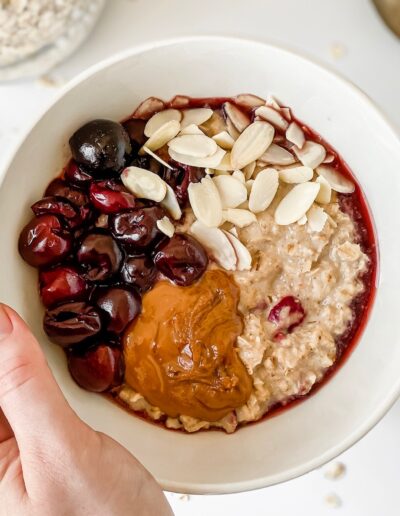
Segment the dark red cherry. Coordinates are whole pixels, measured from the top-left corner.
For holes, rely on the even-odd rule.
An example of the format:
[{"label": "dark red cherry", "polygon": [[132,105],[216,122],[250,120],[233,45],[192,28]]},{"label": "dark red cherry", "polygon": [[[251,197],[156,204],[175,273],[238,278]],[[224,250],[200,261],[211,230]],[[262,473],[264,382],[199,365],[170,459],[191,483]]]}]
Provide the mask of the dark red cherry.
[{"label": "dark red cherry", "polygon": [[135,290],[123,288],[111,288],[103,290],[96,300],[96,304],[101,310],[107,331],[118,334],[122,333],[126,328],[137,316],[141,310],[141,297]]},{"label": "dark red cherry", "polygon": [[277,304],[272,307],[268,316],[268,320],[276,325],[278,329],[277,338],[282,338],[282,333],[290,333],[305,320],[306,313],[299,299],[292,296],[286,296],[280,300]]},{"label": "dark red cherry", "polygon": [[54,196],[63,197],[70,201],[73,205],[81,207],[86,205],[89,200],[86,194],[81,190],[72,186],[68,185],[64,180],[57,178],[50,183],[45,192],[45,196]]},{"label": "dark red cherry", "polygon": [[162,239],[164,235],[157,227],[157,221],[165,216],[164,210],[158,206],[138,208],[120,214],[111,216],[109,222],[109,226],[115,239],[123,245],[134,251],[135,250],[141,251],[152,247]]},{"label": "dark red cherry", "polygon": [[64,177],[67,182],[73,185],[83,188],[87,187],[91,182],[93,180],[92,176],[81,167],[73,160],[71,160],[65,169],[64,173]]},{"label": "dark red cherry", "polygon": [[119,271],[122,260],[122,253],[114,239],[109,235],[101,233],[89,233],[83,240],[76,256],[78,262],[85,271],[85,277],[92,281],[99,281],[107,279]]},{"label": "dark red cherry", "polygon": [[82,222],[78,209],[65,198],[53,196],[51,197],[45,197],[32,205],[31,208],[35,215],[38,216],[50,214],[51,215],[58,215],[70,228],[74,228],[80,225]]},{"label": "dark red cherry", "polygon": [[83,353],[70,353],[68,357],[68,365],[71,375],[78,385],[87,390],[93,392],[103,392],[122,383],[124,374],[124,362],[122,353],[119,349],[110,347],[106,344],[101,344],[95,348],[91,348]]},{"label": "dark red cherry", "polygon": [[158,270],[177,285],[184,286],[190,285],[200,278],[207,268],[208,262],[208,258],[206,252],[199,242],[189,235],[181,233],[176,233],[172,238],[167,241],[160,244],[157,248],[153,258],[155,264]]},{"label": "dark red cherry", "polygon": [[125,164],[125,155],[131,153],[131,146],[128,134],[122,125],[114,121],[102,119],[98,119],[87,123],[77,130],[72,136],[69,141],[70,146],[73,158],[77,163],[86,167],[94,172],[103,171],[109,171],[118,172]]},{"label": "dark red cherry", "polygon": [[125,191],[122,185],[117,185],[111,181],[104,181],[102,182],[92,183],[90,187],[90,200],[93,206],[102,213],[109,214],[117,213],[131,209],[135,207],[135,197],[131,194]]},{"label": "dark red cherry", "polygon": [[69,347],[97,334],[101,329],[101,320],[98,311],[93,307],[84,302],[75,302],[71,303],[67,303],[46,312],[43,325],[46,333],[51,340],[63,347]]},{"label": "dark red cherry", "polygon": [[147,122],[145,120],[135,119],[130,119],[122,123],[124,128],[128,134],[131,141],[133,143],[138,147],[142,147],[142,146],[146,141],[146,137],[144,133],[144,129]]},{"label": "dark red cherry", "polygon": [[20,254],[25,261],[32,266],[37,267],[49,266],[60,261],[70,252],[72,245],[72,238],[70,234],[65,231],[59,219],[53,215],[45,215],[33,218],[23,229],[20,235],[18,246]]},{"label": "dark red cherry", "polygon": [[157,271],[151,259],[146,256],[141,256],[135,257],[127,257],[121,271],[121,275],[125,283],[136,287],[139,291],[144,292],[150,289],[156,281],[157,275]]},{"label": "dark red cherry", "polygon": [[63,266],[46,271],[42,271],[39,276],[40,292],[43,304],[47,307],[53,306],[63,302],[80,300],[84,297],[87,291],[87,283],[78,272],[75,268]]}]

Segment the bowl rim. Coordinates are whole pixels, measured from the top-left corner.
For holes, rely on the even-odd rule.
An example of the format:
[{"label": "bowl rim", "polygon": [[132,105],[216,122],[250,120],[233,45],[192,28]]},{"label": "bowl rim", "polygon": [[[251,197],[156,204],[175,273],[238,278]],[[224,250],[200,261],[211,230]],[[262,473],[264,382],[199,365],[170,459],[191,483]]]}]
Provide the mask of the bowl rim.
[{"label": "bowl rim", "polygon": [[[123,50],[94,64],[68,81],[34,118],[18,139],[0,171],[0,189],[9,170],[21,147],[33,129],[40,121],[62,98],[66,94],[88,78],[116,63],[138,54],[144,53],[153,49],[194,42],[239,43],[266,47],[293,55],[298,59],[310,62],[320,68],[351,90],[382,120],[400,146],[400,129],[372,99],[368,94],[341,73],[336,71],[332,66],[315,57],[284,44],[270,40],[243,37],[214,35],[206,35],[186,36],[157,40],[134,46]],[[303,475],[325,464],[347,450],[361,439],[378,423],[394,404],[400,396],[400,376],[398,382],[381,402],[379,408],[373,413],[344,440],[307,462],[275,475],[242,481],[215,484],[174,482],[169,480],[157,479],[164,490],[192,494],[224,494],[255,490],[281,483]]]}]

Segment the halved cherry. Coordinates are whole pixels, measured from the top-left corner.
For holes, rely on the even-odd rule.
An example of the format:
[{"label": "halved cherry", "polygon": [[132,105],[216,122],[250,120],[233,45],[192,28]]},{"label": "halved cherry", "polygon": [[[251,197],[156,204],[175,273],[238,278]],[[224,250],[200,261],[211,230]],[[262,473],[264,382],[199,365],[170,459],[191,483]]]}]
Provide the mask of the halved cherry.
[{"label": "halved cherry", "polygon": [[41,300],[46,307],[54,306],[62,302],[75,301],[82,299],[87,291],[87,283],[83,277],[78,272],[74,267],[61,266],[50,270],[41,272],[39,277]]},{"label": "halved cherry", "polygon": [[101,182],[94,182],[91,184],[89,192],[90,196],[90,200],[93,206],[102,213],[109,214],[113,214],[128,210],[135,207],[135,197],[124,189],[123,185],[118,184],[113,181],[103,181]]},{"label": "halved cherry", "polygon": [[82,221],[78,208],[65,198],[54,196],[49,196],[43,198],[32,205],[31,208],[35,215],[38,216],[50,214],[59,216],[70,228],[74,228],[80,225]]}]

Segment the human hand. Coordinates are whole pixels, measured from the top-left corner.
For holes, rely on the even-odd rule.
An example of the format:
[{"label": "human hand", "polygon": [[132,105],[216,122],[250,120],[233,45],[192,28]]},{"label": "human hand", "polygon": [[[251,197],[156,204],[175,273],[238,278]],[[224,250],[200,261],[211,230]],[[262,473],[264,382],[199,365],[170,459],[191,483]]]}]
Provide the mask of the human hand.
[{"label": "human hand", "polygon": [[38,343],[23,321],[13,310],[0,304],[0,516],[87,516],[172,515],[171,510],[160,488],[148,472],[130,453],[109,437],[93,430],[80,420],[67,403],[54,379]]}]

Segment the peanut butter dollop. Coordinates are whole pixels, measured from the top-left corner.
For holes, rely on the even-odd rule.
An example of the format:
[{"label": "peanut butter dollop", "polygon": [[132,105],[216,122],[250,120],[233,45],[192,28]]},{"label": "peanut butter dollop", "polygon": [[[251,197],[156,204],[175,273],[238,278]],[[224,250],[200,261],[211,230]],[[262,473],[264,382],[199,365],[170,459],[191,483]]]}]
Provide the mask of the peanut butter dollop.
[{"label": "peanut butter dollop", "polygon": [[126,331],[124,339],[124,350],[126,366],[125,381],[140,393],[153,405],[158,407],[169,416],[186,415],[208,421],[217,421],[247,401],[251,393],[252,381],[239,357],[235,344],[244,327],[237,309],[240,290],[229,275],[222,271],[215,270],[206,272],[200,281],[189,287],[179,287],[162,280],[149,292],[144,295],[142,313]]}]

